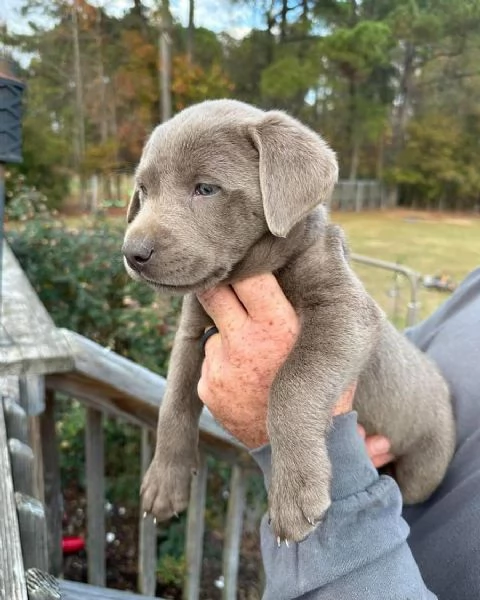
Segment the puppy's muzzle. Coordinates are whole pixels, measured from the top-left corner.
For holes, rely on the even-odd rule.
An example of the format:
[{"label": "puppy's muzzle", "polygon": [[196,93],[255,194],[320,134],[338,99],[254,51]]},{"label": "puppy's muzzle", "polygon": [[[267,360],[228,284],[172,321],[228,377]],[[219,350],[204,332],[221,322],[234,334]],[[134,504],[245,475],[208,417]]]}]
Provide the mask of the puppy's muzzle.
[{"label": "puppy's muzzle", "polygon": [[129,243],[125,242],[122,249],[123,254],[129,267],[135,271],[140,272],[145,268],[154,253],[154,249],[152,245]]}]

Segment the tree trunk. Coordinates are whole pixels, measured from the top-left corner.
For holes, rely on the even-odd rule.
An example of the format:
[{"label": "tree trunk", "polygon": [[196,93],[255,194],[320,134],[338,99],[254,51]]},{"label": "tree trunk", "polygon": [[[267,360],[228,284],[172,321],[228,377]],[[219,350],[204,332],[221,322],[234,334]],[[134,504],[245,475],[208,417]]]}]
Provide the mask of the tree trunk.
[{"label": "tree trunk", "polygon": [[360,138],[357,121],[357,84],[355,80],[355,75],[351,75],[349,79],[349,136],[351,155],[349,179],[353,182],[357,177],[359,160],[360,146]]},{"label": "tree trunk", "polygon": [[83,86],[80,51],[77,0],[75,0],[72,9],[72,30],[74,62],[75,94],[75,106],[76,149],[76,155],[75,160],[77,173],[79,180],[80,202],[84,208],[88,208],[86,205],[86,184],[83,172],[83,163],[85,155],[85,148],[86,144],[85,137],[85,110],[83,96]]},{"label": "tree trunk", "polygon": [[405,136],[411,102],[411,98],[413,87],[413,82],[415,67],[416,50],[412,43],[407,42],[404,55],[403,68],[400,80],[399,91],[399,102],[394,113],[393,124],[393,139],[392,143],[393,153],[393,161],[403,148],[405,140]]},{"label": "tree trunk", "polygon": [[355,136],[353,142],[352,150],[351,155],[350,169],[349,178],[350,181],[356,181],[358,174],[358,169],[360,150],[360,141],[358,137],[359,136]]},{"label": "tree trunk", "polygon": [[281,43],[285,42],[287,34],[287,24],[288,4],[288,0],[282,0],[281,18],[280,27],[280,41]]},{"label": "tree trunk", "polygon": [[[97,7],[96,24],[97,57],[98,63],[99,95],[100,103],[100,140],[105,149],[108,138],[108,124],[107,101],[107,89],[103,57],[102,36],[101,22],[102,14],[101,9]],[[105,164],[101,168],[102,175],[101,179],[104,198],[108,200],[112,199],[111,181],[109,169],[105,169]]]},{"label": "tree trunk", "polygon": [[169,5],[169,0],[162,0],[159,42],[160,87],[160,116],[162,123],[170,118],[172,114],[171,87],[171,17]]},{"label": "tree trunk", "polygon": [[376,179],[381,182],[383,178],[384,160],[384,146],[385,148],[384,140],[384,136],[383,131],[379,137],[377,150],[376,171]]},{"label": "tree trunk", "polygon": [[189,0],[189,17],[187,35],[187,59],[189,64],[191,64],[193,60],[194,38],[195,27],[194,24],[194,20],[195,0]]}]

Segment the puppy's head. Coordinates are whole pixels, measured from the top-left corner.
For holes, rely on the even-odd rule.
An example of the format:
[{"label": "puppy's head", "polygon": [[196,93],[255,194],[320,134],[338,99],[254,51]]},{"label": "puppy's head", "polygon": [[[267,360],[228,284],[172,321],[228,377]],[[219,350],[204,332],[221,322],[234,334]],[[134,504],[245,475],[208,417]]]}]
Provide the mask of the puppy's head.
[{"label": "puppy's head", "polygon": [[128,223],[123,250],[127,270],[133,278],[146,281],[160,290],[183,293],[212,287],[228,277],[236,265],[245,258],[254,244],[266,234],[284,237],[316,206],[328,198],[337,179],[338,170],[335,154],[318,135],[291,117],[276,111],[266,112],[231,99],[205,102],[188,108],[155,129],[146,144],[136,174],[135,189],[128,208]]}]

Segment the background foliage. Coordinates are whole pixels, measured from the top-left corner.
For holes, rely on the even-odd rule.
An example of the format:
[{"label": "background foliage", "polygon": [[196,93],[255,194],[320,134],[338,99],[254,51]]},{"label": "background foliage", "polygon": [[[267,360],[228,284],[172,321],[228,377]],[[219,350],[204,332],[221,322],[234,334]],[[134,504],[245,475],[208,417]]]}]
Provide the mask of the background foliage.
[{"label": "background foliage", "polygon": [[[478,97],[480,90],[480,0],[321,0],[230,0],[230,4],[246,6],[257,15],[257,26],[240,39],[195,25],[195,7],[203,1],[191,2],[190,24],[187,28],[174,21],[170,25],[172,78],[169,93],[174,112],[202,99],[231,96],[266,107],[286,108],[324,135],[338,151],[343,178],[378,178],[399,187],[402,204],[430,208],[478,209],[480,185],[476,159],[480,149],[480,127]],[[30,54],[32,60],[20,72],[27,82],[24,164],[19,168],[29,183],[47,195],[50,204],[59,206],[68,195],[72,175],[82,184],[93,175],[100,176],[104,200],[119,200],[121,193],[117,173],[131,173],[147,134],[160,120],[161,67],[158,50],[163,26],[171,21],[168,0],[160,0],[148,5],[136,0],[124,14],[114,16],[103,8],[86,0],[21,0],[24,18],[32,23],[30,34],[17,34],[3,26],[3,47]]]}]

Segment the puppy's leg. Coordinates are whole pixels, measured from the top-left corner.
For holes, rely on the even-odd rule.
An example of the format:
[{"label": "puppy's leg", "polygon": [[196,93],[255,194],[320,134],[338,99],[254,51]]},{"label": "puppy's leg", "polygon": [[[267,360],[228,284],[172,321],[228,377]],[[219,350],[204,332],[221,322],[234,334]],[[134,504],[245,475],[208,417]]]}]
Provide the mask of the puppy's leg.
[{"label": "puppy's leg", "polygon": [[340,385],[337,392],[326,393],[325,388],[320,394],[314,379],[318,374],[313,374],[301,367],[299,351],[294,352],[278,375],[271,389],[268,416],[268,429],[272,452],[272,476],[268,494],[269,504],[269,515],[272,529],[277,539],[298,542],[305,538],[323,516],[330,504],[330,490],[331,468],[325,441],[331,420],[330,416],[335,397],[341,393]]},{"label": "puppy's leg", "polygon": [[365,358],[371,352],[378,330],[379,314],[374,304],[366,297],[358,301],[358,311],[352,311],[352,297],[349,295],[349,306],[342,305],[340,301],[330,308],[323,306],[320,317],[318,308],[305,316],[301,334],[295,347],[274,381],[269,402],[268,428],[272,451],[272,476],[269,492],[269,504],[271,523],[274,534],[281,540],[302,541],[324,515],[330,504],[330,490],[331,468],[327,450],[326,439],[332,418],[333,407],[341,395],[356,378],[363,367]]},{"label": "puppy's leg", "polygon": [[195,296],[189,295],[184,298],[179,328],[176,335],[169,366],[166,391],[160,408],[157,429],[157,438],[154,456],[143,480],[141,490],[143,509],[160,520],[165,520],[185,509],[188,505],[191,477],[198,465],[198,426],[200,414],[203,406],[196,393],[196,388],[200,375],[202,358],[199,340],[209,320]]}]

